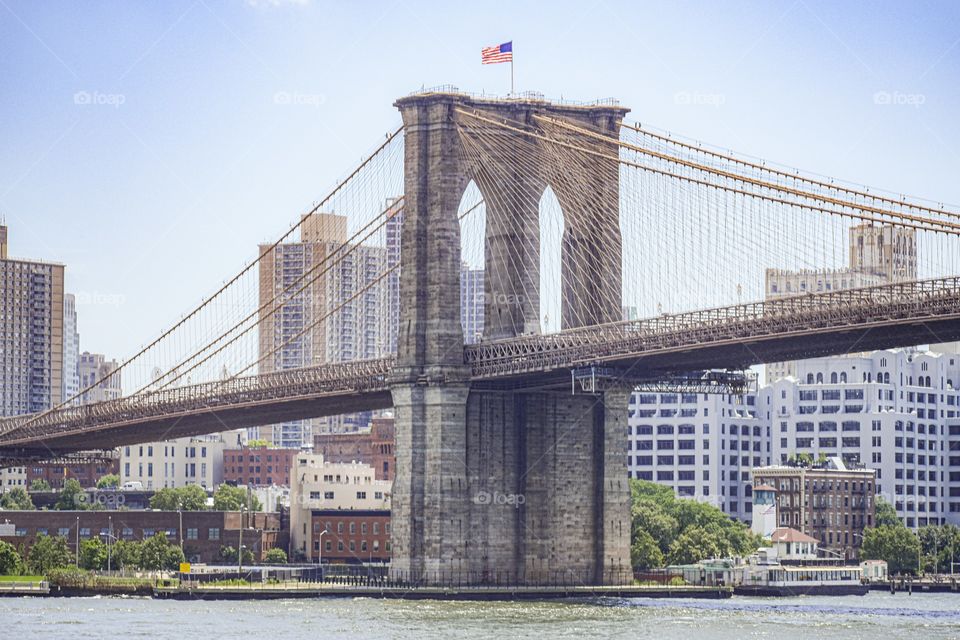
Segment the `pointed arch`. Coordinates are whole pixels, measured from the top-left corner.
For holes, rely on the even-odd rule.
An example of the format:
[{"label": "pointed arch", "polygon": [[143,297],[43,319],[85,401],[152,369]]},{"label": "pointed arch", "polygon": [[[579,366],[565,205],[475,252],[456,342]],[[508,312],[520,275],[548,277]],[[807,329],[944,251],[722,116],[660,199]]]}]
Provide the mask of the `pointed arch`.
[{"label": "pointed arch", "polygon": [[480,340],[484,333],[485,303],[486,231],[486,208],[481,191],[475,181],[470,179],[464,188],[457,212],[460,228],[460,318],[465,344],[474,344]]},{"label": "pointed arch", "polygon": [[549,184],[544,190],[539,201],[539,259],[540,331],[545,334],[559,331],[562,327],[562,244],[565,227],[564,213],[559,200]]}]

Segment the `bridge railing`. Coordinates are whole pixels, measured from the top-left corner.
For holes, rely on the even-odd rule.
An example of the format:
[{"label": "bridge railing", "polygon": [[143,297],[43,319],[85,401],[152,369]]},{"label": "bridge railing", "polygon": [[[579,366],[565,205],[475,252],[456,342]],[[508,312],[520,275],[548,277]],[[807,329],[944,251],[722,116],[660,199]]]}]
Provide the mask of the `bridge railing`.
[{"label": "bridge railing", "polygon": [[935,316],[951,311],[960,312],[960,276],[828,292],[804,294],[765,301],[567,330],[546,336],[531,336],[471,345],[465,349],[465,361],[472,366],[474,377],[494,377],[591,363],[619,356],[626,357],[669,347],[705,344],[722,340],[804,329],[824,328],[892,318]]},{"label": "bridge railing", "polygon": [[[919,319],[960,314],[960,276],[829,292],[805,294],[765,301],[568,330],[556,334],[531,336],[465,346],[464,362],[471,366],[474,378],[482,379],[569,368],[651,353],[658,350],[815,329],[861,324],[889,319]],[[278,399],[287,400],[327,393],[353,393],[388,389],[388,377],[396,360],[391,358],[330,364],[160,390],[78,407],[67,407],[42,414],[0,420],[0,444],[51,434],[63,435],[95,425],[112,424],[205,409]]]},{"label": "bridge railing", "polygon": [[0,438],[9,439],[15,436],[31,434],[55,425],[71,429],[107,421],[114,422],[157,415],[167,415],[185,411],[280,398],[288,399],[324,392],[353,392],[385,388],[387,376],[392,368],[393,358],[362,360],[289,370],[154,391],[75,407],[66,407],[35,416],[24,416],[0,421]]}]

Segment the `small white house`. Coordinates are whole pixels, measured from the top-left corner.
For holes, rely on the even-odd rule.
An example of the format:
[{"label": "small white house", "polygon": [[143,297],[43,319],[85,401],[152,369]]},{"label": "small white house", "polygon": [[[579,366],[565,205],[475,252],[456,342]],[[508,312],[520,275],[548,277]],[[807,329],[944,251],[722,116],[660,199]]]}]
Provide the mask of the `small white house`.
[{"label": "small white house", "polygon": [[774,557],[779,561],[804,560],[815,560],[818,556],[818,540],[793,528],[782,527],[774,530],[770,537],[772,553],[768,554]]},{"label": "small white house", "polygon": [[873,559],[875,560],[865,560],[860,563],[863,578],[872,581],[886,581],[888,577],[888,565],[886,561]]}]

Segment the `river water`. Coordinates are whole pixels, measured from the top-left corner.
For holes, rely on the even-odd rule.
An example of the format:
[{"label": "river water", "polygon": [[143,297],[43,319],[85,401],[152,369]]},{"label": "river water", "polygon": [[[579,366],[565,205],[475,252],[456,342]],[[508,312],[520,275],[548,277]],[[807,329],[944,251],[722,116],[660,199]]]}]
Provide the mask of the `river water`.
[{"label": "river water", "polygon": [[960,594],[893,595],[875,592],[863,597],[810,597],[779,599],[735,597],[727,601],[685,600],[597,600],[573,602],[544,602],[492,603],[339,599],[268,601],[160,601],[147,598],[0,598],[0,627],[3,639],[174,638],[181,640],[228,638],[255,640],[350,638],[367,639],[462,638],[466,639],[533,638],[541,640],[564,638],[655,638],[659,640],[695,640],[765,638],[780,640],[868,639],[872,640],[960,638]]}]

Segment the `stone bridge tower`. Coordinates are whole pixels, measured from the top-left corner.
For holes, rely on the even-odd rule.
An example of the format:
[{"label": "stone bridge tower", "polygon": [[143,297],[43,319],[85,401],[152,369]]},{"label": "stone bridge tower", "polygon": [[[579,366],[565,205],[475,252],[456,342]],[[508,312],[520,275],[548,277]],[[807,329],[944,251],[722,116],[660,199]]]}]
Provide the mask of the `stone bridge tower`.
[{"label": "stone bridge tower", "polygon": [[[568,370],[559,379],[519,380],[506,387],[473,382],[463,357],[464,337],[460,322],[460,229],[457,212],[466,186],[474,179],[487,206],[484,341],[539,332],[540,302],[537,295],[499,296],[498,291],[539,291],[539,199],[548,184],[553,190],[565,214],[561,277],[563,328],[621,320],[621,248],[619,242],[619,166],[616,147],[594,134],[617,135],[626,109],[614,106],[565,106],[537,100],[486,100],[453,93],[427,93],[398,100],[405,131],[405,208],[402,234],[401,307],[397,368],[390,383],[395,407],[397,465],[392,508],[392,573],[431,583],[494,583],[498,581],[610,583],[630,579],[630,520],[626,457],[628,388],[614,388],[597,394],[572,395]],[[578,130],[564,130],[564,139],[601,152],[575,172],[543,146],[549,143],[509,128],[501,129],[502,149],[524,146],[524,163],[513,153],[494,154],[487,162],[499,165],[495,181],[464,153],[462,138],[482,123],[498,121],[536,130],[546,117],[573,124]]]}]

